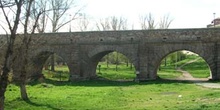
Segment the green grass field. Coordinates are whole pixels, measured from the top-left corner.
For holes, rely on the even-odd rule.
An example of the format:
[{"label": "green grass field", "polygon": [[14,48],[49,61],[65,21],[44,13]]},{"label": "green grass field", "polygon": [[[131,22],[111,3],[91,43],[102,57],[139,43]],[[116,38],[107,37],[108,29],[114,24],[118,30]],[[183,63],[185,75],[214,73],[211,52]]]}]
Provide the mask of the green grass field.
[{"label": "green grass field", "polygon": [[43,73],[46,78],[51,80],[60,81],[68,81],[69,79],[69,71],[68,67],[64,65],[65,66],[56,66],[56,68],[55,72],[48,70],[43,70]]},{"label": "green grass field", "polygon": [[189,72],[189,74],[190,72],[192,76],[196,78],[206,78],[210,76],[210,71],[209,67],[205,61],[201,58],[200,57],[197,61],[187,65],[183,67],[183,69]]},{"label": "green grass field", "polygon": [[[91,81],[71,82],[67,82],[69,75],[67,66],[60,66],[55,70],[59,72],[53,72],[45,70],[43,71],[46,78],[43,82],[34,82],[27,85],[27,89],[30,101],[25,101],[21,100],[20,95],[19,88],[12,84],[9,85],[6,93],[5,110],[202,110],[215,110],[219,109],[220,105],[220,89],[214,89],[206,88],[198,86],[193,83],[186,82],[174,81],[159,79],[155,81],[150,81],[137,83],[132,81],[116,81],[114,80],[121,79],[127,80],[136,78],[134,73],[135,69],[131,69],[125,65],[118,65],[118,71],[115,70],[115,65],[109,65],[109,68],[106,67],[105,63],[100,63],[101,65],[100,72],[97,67],[97,75],[100,77],[109,80],[95,80]],[[163,78],[173,78],[178,77],[182,74],[175,71],[174,65],[170,64],[165,67],[161,66],[160,71],[158,71],[158,75]],[[199,58],[199,63],[192,63],[183,67],[185,69],[199,76],[206,74],[202,72],[198,72],[199,69],[205,71],[209,69],[205,67],[206,63]],[[181,61],[176,65],[181,65],[192,60],[198,57],[194,56],[190,56],[190,58],[186,60]]]},{"label": "green grass field", "polygon": [[133,65],[131,69],[130,64],[128,67],[126,64],[122,64],[118,65],[117,70],[116,72],[116,65],[110,64],[109,64],[108,68],[107,65],[105,63],[101,62],[101,63],[98,64],[101,65],[100,70],[100,72],[98,66],[96,72],[99,77],[102,78],[110,80],[117,80],[119,79],[123,80],[134,79],[136,77],[135,73],[135,69]]},{"label": "green grass field", "polygon": [[162,80],[137,83],[133,82],[127,82],[105,81],[93,81],[71,82],[54,82],[50,80],[47,80],[43,83],[38,83],[36,82],[27,86],[28,94],[31,100],[26,102],[21,100],[19,94],[19,88],[12,84],[7,88],[6,97],[6,101],[5,106],[6,110],[138,110],[165,110],[163,109],[172,110],[188,110],[186,109],[195,110],[207,109],[210,110],[215,110],[219,109],[220,105],[220,89],[210,89],[197,86],[193,83],[168,81]]}]

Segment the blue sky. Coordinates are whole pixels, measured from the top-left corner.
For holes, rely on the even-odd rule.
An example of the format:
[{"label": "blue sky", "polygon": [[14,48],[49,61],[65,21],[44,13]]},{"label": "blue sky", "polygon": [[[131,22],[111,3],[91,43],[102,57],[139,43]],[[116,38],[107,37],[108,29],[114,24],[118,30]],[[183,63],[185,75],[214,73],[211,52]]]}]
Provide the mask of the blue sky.
[{"label": "blue sky", "polygon": [[80,4],[86,4],[86,6],[83,12],[90,16],[93,20],[97,20],[101,18],[105,18],[111,16],[120,16],[124,17],[128,19],[130,23],[130,25],[133,24],[138,28],[139,16],[151,13],[153,14],[156,21],[159,21],[161,17],[162,17],[166,14],[170,14],[170,18],[174,19],[174,20],[171,25],[170,28],[205,28],[207,24],[211,23],[214,17],[213,18],[213,13],[217,13],[215,15],[216,17],[220,16],[220,0],[79,0]]}]

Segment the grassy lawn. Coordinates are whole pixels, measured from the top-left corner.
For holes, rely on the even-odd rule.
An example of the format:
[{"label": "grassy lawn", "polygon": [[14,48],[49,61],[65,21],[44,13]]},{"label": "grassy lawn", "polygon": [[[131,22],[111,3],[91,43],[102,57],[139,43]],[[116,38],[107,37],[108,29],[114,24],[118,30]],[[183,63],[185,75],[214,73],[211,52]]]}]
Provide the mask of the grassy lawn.
[{"label": "grassy lawn", "polygon": [[60,81],[68,81],[69,79],[69,71],[68,67],[64,65],[65,66],[56,66],[55,71],[55,72],[48,70],[43,70],[43,73],[46,78],[51,80]]},{"label": "grassy lawn", "polygon": [[201,57],[194,55],[189,55],[188,54],[187,59],[183,60],[173,64],[170,63],[168,59],[168,62],[166,67],[162,64],[160,68],[160,71],[158,71],[158,75],[162,78],[173,78],[177,77],[181,75],[181,73],[177,72],[175,68],[176,67],[181,67],[179,66],[183,65],[188,62],[193,60],[198,59],[197,61],[186,65],[182,67],[182,69],[189,72],[193,77],[198,78],[206,78],[210,76],[210,70],[207,64]]},{"label": "grassy lawn", "polygon": [[181,76],[183,74],[181,72],[177,71],[173,68],[166,67],[162,67],[164,68],[160,68],[162,69],[157,71],[159,73],[157,73],[160,78],[166,78],[164,79],[169,78],[176,78]]},{"label": "grassy lawn", "polygon": [[128,82],[102,81],[94,81],[72,82],[54,82],[50,80],[47,80],[43,83],[36,83],[28,85],[27,88],[30,99],[31,100],[26,102],[21,100],[19,94],[19,88],[12,84],[7,88],[6,97],[6,105],[5,103],[6,110],[107,110],[147,110],[160,110],[164,109],[171,110],[184,110],[188,109],[195,110],[205,109],[214,110],[219,109],[220,105],[220,89],[209,89],[201,87],[191,83],[181,82],[164,81],[162,80],[158,81],[140,82],[142,83]]},{"label": "grassy lawn", "polygon": [[197,61],[187,65],[183,67],[183,69],[189,72],[189,74],[190,72],[192,76],[196,78],[206,78],[210,76],[210,70],[206,62],[201,58],[200,57],[198,61],[197,59]]},{"label": "grassy lawn", "polygon": [[134,79],[136,77],[135,73],[135,69],[132,65],[132,69],[129,64],[129,66],[125,65],[127,64],[122,64],[118,65],[117,70],[116,72],[116,65],[111,64],[107,65],[109,66],[107,67],[106,63],[101,62],[101,63],[98,64],[101,65],[100,69],[100,73],[99,70],[98,66],[96,72],[98,76],[109,80],[113,80],[124,79],[124,80],[129,79]]}]

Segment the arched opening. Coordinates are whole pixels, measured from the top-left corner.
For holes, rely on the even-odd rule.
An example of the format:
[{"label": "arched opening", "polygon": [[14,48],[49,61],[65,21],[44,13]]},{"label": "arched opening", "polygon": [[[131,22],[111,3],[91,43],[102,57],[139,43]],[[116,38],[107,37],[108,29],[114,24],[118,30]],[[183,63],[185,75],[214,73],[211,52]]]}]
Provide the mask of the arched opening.
[{"label": "arched opening", "polygon": [[98,62],[96,67],[96,74],[100,79],[115,80],[127,80],[125,81],[134,80],[136,78],[135,69],[136,71],[135,67],[130,59],[123,54],[115,51],[105,51],[107,52],[103,52],[95,56],[97,56],[96,58]]},{"label": "arched opening", "polygon": [[180,50],[182,51],[178,51],[172,52],[165,56],[161,62],[157,72],[158,77],[164,79],[169,79],[186,80],[209,80],[207,79],[211,77],[211,72],[210,68],[208,64],[203,57],[193,52],[185,50]]},{"label": "arched opening", "polygon": [[67,64],[63,58],[57,54],[52,52],[41,52],[35,59],[35,64],[39,66],[38,67],[40,70],[44,78],[47,79],[57,81],[68,81],[70,76],[70,72]]}]

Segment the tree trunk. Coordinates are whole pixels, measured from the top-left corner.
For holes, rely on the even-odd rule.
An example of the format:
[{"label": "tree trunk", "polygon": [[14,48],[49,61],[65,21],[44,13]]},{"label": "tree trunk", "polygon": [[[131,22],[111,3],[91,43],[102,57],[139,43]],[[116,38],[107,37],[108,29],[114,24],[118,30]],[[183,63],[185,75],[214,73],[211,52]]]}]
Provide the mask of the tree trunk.
[{"label": "tree trunk", "polygon": [[127,59],[126,61],[126,65],[128,68],[129,64],[129,59]]},{"label": "tree trunk", "polygon": [[165,56],[164,63],[165,68],[167,65],[167,58]]},{"label": "tree trunk", "polygon": [[26,65],[27,67],[27,59],[24,59],[23,65],[22,66],[22,70],[19,72],[21,72],[19,85],[20,87],[20,94],[22,99],[25,100],[29,100],[27,93],[25,83],[26,85],[26,77],[27,73],[25,67]]},{"label": "tree trunk", "polygon": [[54,73],[55,69],[55,57],[54,56],[56,55],[52,54],[51,57],[51,71],[53,71]]},{"label": "tree trunk", "polygon": [[107,68],[109,68],[109,53],[107,56]]},{"label": "tree trunk", "polygon": [[27,56],[28,58],[28,52],[30,40],[31,39],[28,35],[27,37],[27,34],[24,34],[23,45],[21,45],[20,50],[18,55],[19,57],[17,58],[21,58],[20,64],[20,68],[19,69],[19,64],[17,67],[19,71],[18,71],[20,74],[19,82],[20,90],[21,98],[24,100],[28,100],[28,98],[25,85],[26,82],[27,70],[26,68],[28,67],[28,61]]},{"label": "tree trunk", "polygon": [[2,66],[0,64],[0,78],[1,80],[2,70]]},{"label": "tree trunk", "polygon": [[0,110],[4,110],[4,103],[5,95],[4,95],[7,88],[8,75],[9,71],[7,68],[3,68],[3,73],[1,77],[0,83],[1,87],[0,92]]},{"label": "tree trunk", "polygon": [[27,93],[25,85],[25,81],[21,81],[20,85],[20,89],[21,97],[23,100],[28,100],[29,99]]},{"label": "tree trunk", "polygon": [[49,68],[48,64],[45,64],[44,68],[45,70],[49,70]]},{"label": "tree trunk", "polygon": [[6,59],[8,60],[5,60],[5,63],[3,68],[3,72],[1,76],[0,83],[0,110],[4,110],[4,103],[5,95],[4,95],[7,88],[8,78],[8,74],[10,70],[8,69],[10,65],[11,64],[7,64],[9,63],[9,59],[12,57],[10,57],[11,55],[9,50],[11,49],[9,49],[6,54]]},{"label": "tree trunk", "polygon": [[116,54],[116,71],[118,71],[118,51]]},{"label": "tree trunk", "polygon": [[4,110],[4,97],[0,97],[0,110]]},{"label": "tree trunk", "polygon": [[[12,44],[9,44],[8,49],[6,53],[5,58],[3,69],[3,73],[2,73],[0,81],[0,110],[4,110],[4,106],[5,92],[7,88],[8,78],[8,74],[10,70],[11,66],[10,61],[12,56],[12,52],[13,46]],[[14,39],[13,40],[14,42]]]}]

